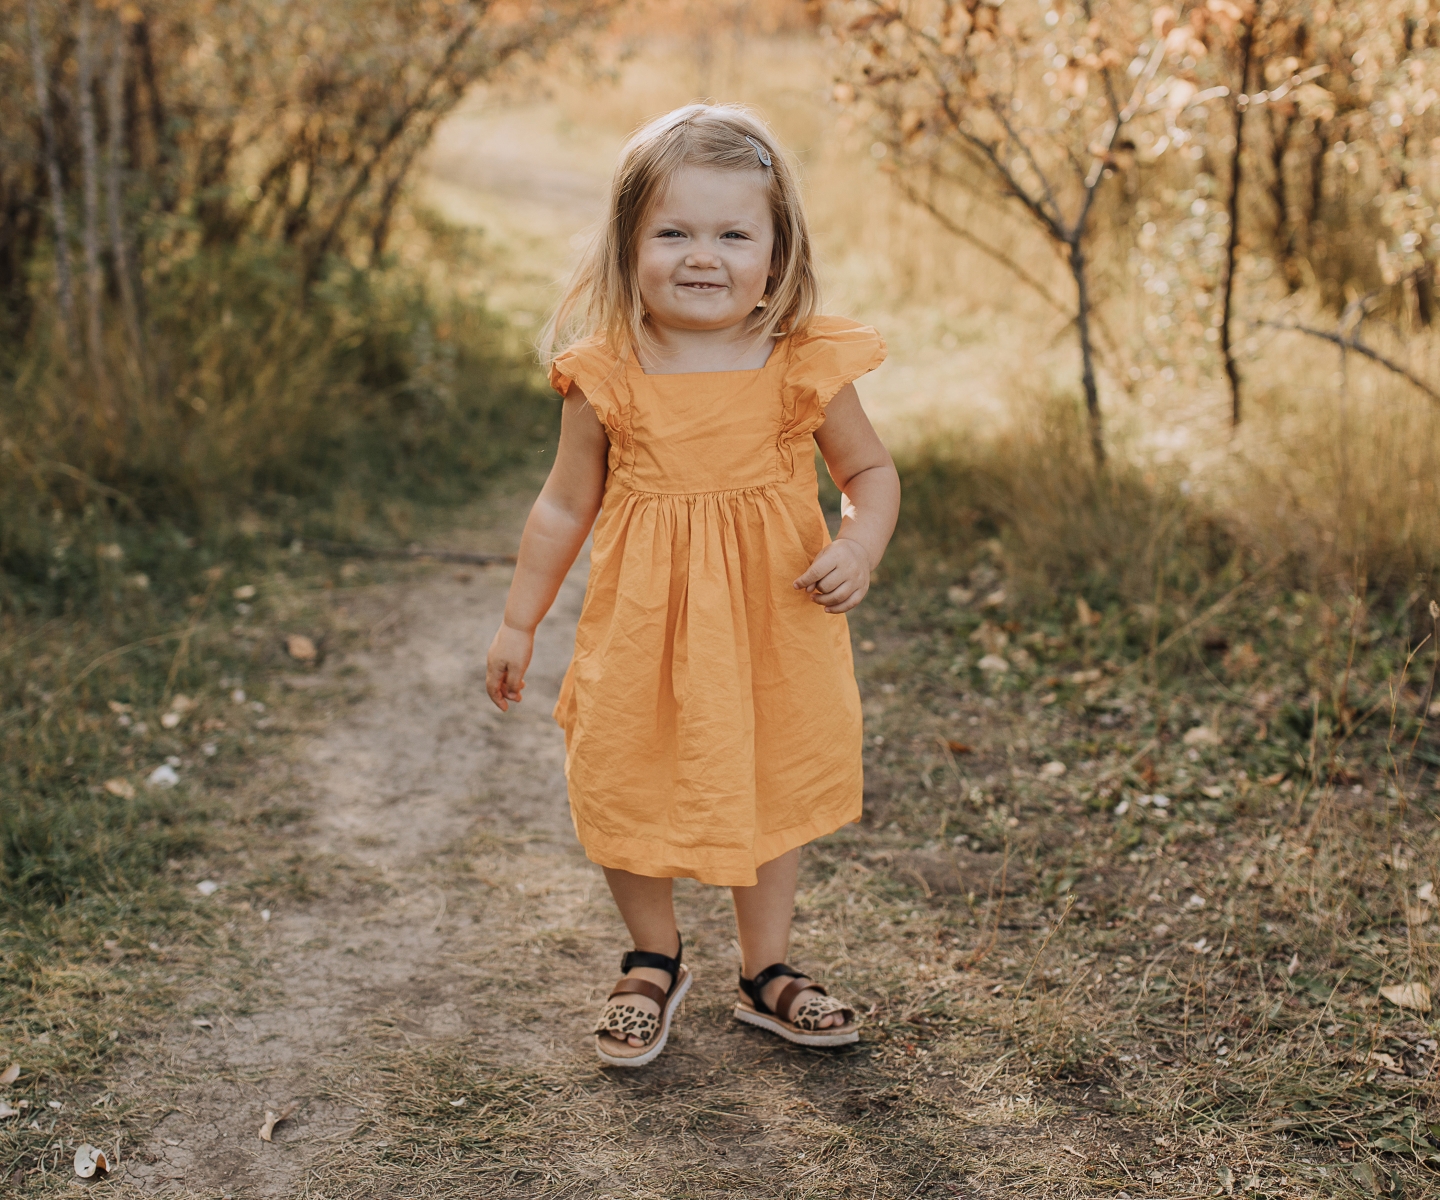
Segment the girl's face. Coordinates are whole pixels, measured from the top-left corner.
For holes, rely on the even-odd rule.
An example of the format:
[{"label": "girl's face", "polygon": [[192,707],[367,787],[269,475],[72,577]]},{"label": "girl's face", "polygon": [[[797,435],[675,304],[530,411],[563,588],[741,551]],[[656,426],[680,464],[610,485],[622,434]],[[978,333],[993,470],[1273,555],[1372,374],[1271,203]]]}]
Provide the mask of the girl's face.
[{"label": "girl's face", "polygon": [[638,284],[650,321],[659,328],[698,331],[732,328],[746,321],[764,295],[772,262],[774,235],[767,175],[761,170],[735,172],[687,165],[675,173],[641,225],[637,256]]}]

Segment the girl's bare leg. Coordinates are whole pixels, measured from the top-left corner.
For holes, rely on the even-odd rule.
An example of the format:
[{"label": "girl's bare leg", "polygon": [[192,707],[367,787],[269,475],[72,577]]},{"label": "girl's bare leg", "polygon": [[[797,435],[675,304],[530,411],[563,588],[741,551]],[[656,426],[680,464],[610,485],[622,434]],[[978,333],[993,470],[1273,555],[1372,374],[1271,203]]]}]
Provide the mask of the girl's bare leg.
[{"label": "girl's bare leg", "polygon": [[[786,962],[798,872],[799,848],[757,867],[757,883],[753,886],[732,888],[742,959],[743,974],[748,980],[772,964]],[[771,981],[761,993],[766,1004],[772,1009],[780,994],[792,981],[788,976]],[[839,1013],[826,1016],[821,1023],[824,1027],[843,1024]],[[796,1006],[812,993],[806,991],[796,998]]]},{"label": "girl's bare leg", "polygon": [[[679,938],[673,908],[671,879],[647,877],[612,868],[603,868],[610,890],[629,932],[635,949],[673,956],[679,947]],[[666,991],[674,981],[666,971],[650,968],[636,968],[627,973],[627,977],[646,980]],[[659,1007],[646,997],[631,994],[626,1001],[658,1013]],[[645,1044],[632,1035],[628,1040],[633,1048]]]}]

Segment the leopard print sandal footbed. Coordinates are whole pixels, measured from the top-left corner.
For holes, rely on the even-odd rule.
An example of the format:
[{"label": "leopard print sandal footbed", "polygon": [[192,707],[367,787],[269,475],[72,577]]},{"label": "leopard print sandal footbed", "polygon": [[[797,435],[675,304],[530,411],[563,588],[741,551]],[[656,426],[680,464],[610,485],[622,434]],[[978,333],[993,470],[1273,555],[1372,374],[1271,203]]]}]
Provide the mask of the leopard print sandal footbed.
[{"label": "leopard print sandal footbed", "polygon": [[[665,1048],[673,1017],[692,983],[692,973],[680,962],[682,946],[673,957],[637,950],[630,951],[622,957],[621,970],[627,973],[636,967],[662,970],[670,974],[672,982],[668,991],[646,980],[623,978],[612,991],[594,1030],[597,1055],[608,1065],[620,1067],[639,1067],[653,1061]],[[658,1013],[649,1012],[624,997],[637,995],[650,999],[660,1008]],[[645,1044],[641,1047],[630,1047],[625,1039],[632,1035],[640,1037]]]},{"label": "leopard print sandal footbed", "polygon": [[[779,962],[758,973],[749,981],[741,974],[739,982],[743,998],[736,1006],[733,1014],[737,1019],[774,1033],[791,1042],[807,1046],[824,1047],[850,1044],[858,1041],[859,1029],[854,1009],[829,996],[825,988],[789,965]],[[792,981],[781,992],[773,1009],[763,1002],[763,988],[780,976],[792,976]],[[841,1014],[842,1025],[821,1028],[820,1021],[830,1014]],[[796,1004],[797,996],[808,990],[820,993]]]}]

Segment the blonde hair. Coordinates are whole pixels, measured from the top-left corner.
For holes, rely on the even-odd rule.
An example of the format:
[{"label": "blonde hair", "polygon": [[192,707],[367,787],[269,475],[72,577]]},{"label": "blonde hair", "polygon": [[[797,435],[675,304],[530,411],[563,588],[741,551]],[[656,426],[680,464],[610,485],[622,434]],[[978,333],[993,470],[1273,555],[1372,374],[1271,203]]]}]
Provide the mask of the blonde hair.
[{"label": "blonde hair", "polygon": [[681,166],[697,166],[736,171],[763,170],[767,175],[775,242],[766,302],[755,328],[756,336],[773,337],[802,332],[817,313],[820,296],[797,178],[765,124],[742,105],[690,104],[650,121],[633,135],[624,148],[612,180],[608,217],[572,277],[540,340],[541,359],[548,365],[569,345],[599,332],[622,359],[633,348],[652,346],[635,269],[640,228],[650,207]]}]

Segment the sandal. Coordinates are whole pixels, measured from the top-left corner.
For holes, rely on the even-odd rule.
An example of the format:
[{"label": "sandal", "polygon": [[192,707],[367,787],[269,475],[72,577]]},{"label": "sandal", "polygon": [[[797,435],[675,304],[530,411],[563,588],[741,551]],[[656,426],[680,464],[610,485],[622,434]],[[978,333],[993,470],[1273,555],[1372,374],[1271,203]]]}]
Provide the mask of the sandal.
[{"label": "sandal", "polygon": [[[661,970],[671,974],[671,986],[667,992],[648,980],[623,978],[611,992],[595,1030],[597,1055],[607,1065],[621,1067],[639,1067],[652,1061],[660,1054],[666,1044],[673,1017],[693,981],[690,969],[681,965],[682,943],[673,957],[647,951],[631,950],[622,957],[621,970],[626,973],[637,967]],[[652,1013],[619,998],[632,994],[645,996],[660,1006],[660,1013]],[[645,1040],[641,1047],[631,1047],[626,1039],[633,1035]]]},{"label": "sandal", "polygon": [[[793,1043],[818,1047],[850,1044],[859,1040],[858,1025],[854,1009],[829,996],[824,987],[785,963],[777,963],[759,972],[750,981],[740,974],[739,985],[744,998],[736,1005],[734,1016],[739,1020],[770,1031]],[[763,989],[775,979],[783,976],[794,977],[777,998],[776,1006],[773,1010],[763,1002]],[[821,1028],[822,1018],[836,1013],[842,1014],[842,1025]],[[807,989],[819,993],[790,1009],[797,997]]]}]

